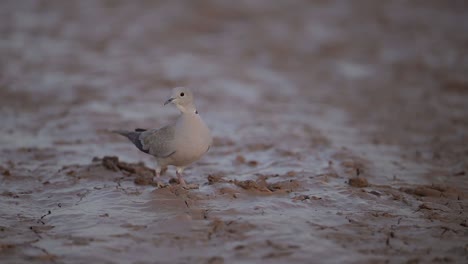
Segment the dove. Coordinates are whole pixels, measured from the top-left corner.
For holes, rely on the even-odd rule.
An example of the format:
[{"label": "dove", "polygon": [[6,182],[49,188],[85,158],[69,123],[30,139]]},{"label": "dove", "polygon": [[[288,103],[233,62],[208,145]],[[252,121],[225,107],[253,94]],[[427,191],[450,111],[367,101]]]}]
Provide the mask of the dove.
[{"label": "dove", "polygon": [[177,178],[182,187],[187,188],[194,188],[187,185],[182,174],[185,168],[189,165],[199,160],[209,150],[212,143],[212,138],[210,130],[202,119],[195,106],[193,93],[190,89],[182,87],[177,87],[172,90],[172,96],[163,105],[174,104],[180,110],[180,114],[175,122],[171,124],[158,129],[136,129],[132,131],[118,130],[112,131],[128,138],[139,150],[155,157],[156,161],[156,182],[158,187],[162,187],[160,176],[167,170],[169,165],[175,166]]}]

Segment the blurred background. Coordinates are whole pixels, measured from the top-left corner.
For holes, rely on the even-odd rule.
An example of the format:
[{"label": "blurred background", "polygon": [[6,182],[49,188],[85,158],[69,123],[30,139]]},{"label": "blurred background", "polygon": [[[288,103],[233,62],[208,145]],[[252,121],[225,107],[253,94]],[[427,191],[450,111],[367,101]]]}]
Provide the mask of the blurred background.
[{"label": "blurred background", "polygon": [[[0,166],[5,216],[0,219],[9,232],[0,240],[16,249],[0,250],[12,263],[20,260],[41,261],[44,255],[54,261],[77,259],[85,261],[87,257],[70,248],[70,235],[82,239],[93,218],[85,214],[73,232],[56,226],[73,220],[78,210],[89,212],[97,200],[102,208],[135,207],[127,193],[92,189],[97,179],[85,184],[57,171],[67,166],[88,166],[94,156],[114,155],[127,162],[143,161],[150,168],[154,167],[153,159],[135,150],[126,140],[106,133],[108,129],[158,128],[177,117],[176,109],[162,106],[174,86],[187,86],[195,91],[197,108],[214,132],[215,144],[207,157],[188,171],[188,180],[203,185],[208,174],[219,174],[229,179],[256,180],[258,175],[277,175],[278,180],[294,175],[301,184],[298,195],[318,195],[325,201],[319,205],[296,204],[295,194],[262,200],[260,205],[274,217],[280,211],[289,213],[272,221],[260,238],[298,242],[291,248],[259,242],[259,234],[245,233],[243,238],[224,236],[208,247],[220,256],[213,258],[207,253],[192,259],[194,252],[182,253],[168,261],[196,262],[271,259],[275,261],[304,262],[313,253],[334,261],[350,260],[355,262],[416,259],[425,263],[450,255],[449,260],[456,261],[467,257],[466,220],[463,195],[467,191],[468,149],[468,5],[466,1],[222,1],[5,1],[0,2]],[[405,251],[408,241],[389,250],[384,238],[364,233],[345,218],[357,213],[366,224],[370,224],[368,209],[412,219],[413,227],[404,230],[408,237],[420,236],[421,245]],[[155,254],[148,229],[131,229],[142,232],[139,240],[148,251],[133,246],[135,237],[94,245],[89,256],[107,262],[154,260]],[[430,200],[450,191],[459,201],[444,209],[435,231],[426,226],[432,213],[410,216],[421,204],[421,195],[412,196],[400,188],[444,184]],[[344,183],[356,170],[373,185],[390,186],[392,190],[373,190],[385,197],[397,190],[412,197],[405,203],[379,207],[374,195],[364,197]],[[54,221],[56,228],[42,230],[46,242],[38,242],[21,231],[50,208],[50,197],[71,202]],[[116,221],[92,225],[98,230],[105,226],[112,230],[92,239],[107,241],[131,216],[149,211],[145,206],[139,211],[126,213],[116,209]],[[252,197],[246,198],[222,214],[238,219],[239,215],[251,215]],[[225,204],[215,195],[215,201],[200,202],[203,209],[223,212]],[[349,237],[331,236],[329,229],[320,227],[325,219],[331,219],[337,234],[349,230]],[[144,186],[139,203],[156,199],[153,187]],[[378,233],[394,223],[374,221],[374,231]],[[301,230],[290,230],[288,216],[295,215]],[[244,221],[254,227],[266,219],[244,216]],[[233,250],[240,242],[253,250],[239,255]],[[320,235],[297,238],[304,230],[314,230]],[[448,237],[439,237],[439,226],[449,227]],[[147,214],[144,226],[150,226],[158,216]],[[325,209],[310,219],[311,209],[321,205]],[[221,191],[205,187],[198,192],[208,195]],[[73,201],[81,196],[90,200],[81,207]],[[47,182],[67,182],[68,186],[42,185]],[[164,212],[180,220],[180,210]],[[190,243],[201,243],[190,229]],[[110,257],[108,248],[116,249],[118,254]],[[118,198],[107,201],[102,193]],[[133,258],[122,257],[136,252],[140,255]],[[325,181],[318,176],[336,175]],[[445,200],[431,201],[436,204],[446,204]],[[446,244],[437,249],[434,244]]]}]

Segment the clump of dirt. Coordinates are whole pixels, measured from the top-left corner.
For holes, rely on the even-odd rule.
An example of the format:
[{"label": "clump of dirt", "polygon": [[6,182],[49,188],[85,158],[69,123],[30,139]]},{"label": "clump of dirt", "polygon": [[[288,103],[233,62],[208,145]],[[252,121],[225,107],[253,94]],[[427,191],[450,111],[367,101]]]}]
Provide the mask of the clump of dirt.
[{"label": "clump of dirt", "polygon": [[135,184],[138,185],[151,185],[155,184],[152,179],[152,178],[141,176],[137,176],[134,181]]},{"label": "clump of dirt", "polygon": [[364,188],[369,186],[368,180],[362,177],[353,177],[348,180],[348,184],[353,187]]},{"label": "clump of dirt", "polygon": [[243,181],[239,181],[235,180],[234,183],[237,186],[243,188],[241,189],[249,190],[253,190],[261,192],[269,193],[273,192],[267,188],[266,183],[267,182],[261,181],[247,180]]},{"label": "clump of dirt", "polygon": [[264,259],[271,258],[277,258],[291,255],[294,252],[291,250],[300,248],[300,246],[292,244],[284,244],[278,243],[275,241],[270,240],[266,240],[265,242],[266,246],[272,249],[272,252],[269,253],[263,256]]},{"label": "clump of dirt", "polygon": [[209,174],[207,178],[209,186],[210,185],[212,185],[216,183],[222,183],[227,182],[223,177],[223,175],[217,174]]},{"label": "clump of dirt", "polygon": [[236,143],[232,140],[228,138],[213,137],[213,146],[216,147],[234,146],[235,144]]},{"label": "clump of dirt", "polygon": [[[134,183],[137,185],[157,185],[153,182],[154,170],[151,169],[145,166],[145,164],[141,162],[137,163],[129,163],[122,161],[120,161],[118,157],[114,156],[105,156],[101,158],[94,157],[92,166],[97,166],[110,171],[117,172],[121,172],[128,176],[135,176]],[[67,175],[76,176],[77,172],[73,170],[67,171]]]},{"label": "clump of dirt", "polygon": [[422,197],[444,197],[452,199],[463,199],[464,197],[463,193],[454,188],[451,188],[439,185],[422,185],[424,186],[408,187],[404,187],[400,188],[400,191],[417,196]]},{"label": "clump of dirt", "polygon": [[256,143],[254,144],[248,144],[246,147],[246,149],[250,152],[260,151],[264,151],[272,148],[274,146],[271,144],[260,143]]},{"label": "clump of dirt", "polygon": [[232,220],[225,221],[218,218],[215,218],[210,224],[210,229],[208,232],[208,239],[212,239],[214,237],[212,236],[227,237],[244,238],[245,233],[255,228],[255,225],[251,224],[251,223]]},{"label": "clump of dirt", "polygon": [[17,246],[13,244],[2,243],[0,243],[0,251],[12,250]]},{"label": "clump of dirt", "polygon": [[[248,191],[254,191],[262,193],[287,192],[290,192],[299,188],[300,184],[297,180],[291,179],[282,181],[272,182],[267,182],[268,177],[278,177],[278,174],[272,175],[266,175],[258,174],[256,180],[249,179],[247,180],[227,180],[221,175],[210,175],[207,177],[209,185],[213,185],[219,183],[229,183]],[[290,171],[284,176],[291,177],[297,174]]]},{"label": "clump of dirt", "polygon": [[443,90],[454,93],[463,94],[468,93],[468,82],[461,80],[447,80],[440,86]]},{"label": "clump of dirt", "polygon": [[244,156],[240,155],[237,155],[235,161],[235,163],[240,164],[245,164],[246,160]]},{"label": "clump of dirt", "polygon": [[106,156],[100,160],[99,158],[95,158],[94,157],[93,162],[97,162],[101,161],[103,166],[108,169],[114,171],[118,171],[120,170],[118,166],[119,161],[118,157],[112,156]]},{"label": "clump of dirt", "polygon": [[282,181],[273,183],[267,185],[268,189],[274,192],[277,191],[285,190],[288,192],[298,189],[300,187],[300,183],[298,181],[294,180],[284,180],[286,181]]},{"label": "clump of dirt", "polygon": [[155,171],[145,166],[144,163],[138,162],[140,163],[130,163],[119,161],[119,158],[115,156],[106,156],[101,159],[97,157],[93,158],[93,162],[101,162],[101,165],[105,168],[112,171],[121,171],[126,172],[130,174],[135,174],[138,176],[152,179],[151,178],[155,175]]},{"label": "clump of dirt", "polygon": [[19,195],[13,192],[9,191],[5,191],[0,194],[1,195],[7,197],[15,198],[19,198]]},{"label": "clump of dirt", "polygon": [[253,167],[258,166],[258,161],[254,160],[250,160],[247,164],[249,166]]},{"label": "clump of dirt", "polygon": [[[157,183],[153,182],[154,170],[147,167],[142,162],[136,163],[130,163],[119,161],[119,158],[114,156],[105,156],[102,158],[94,157],[91,164],[86,166],[76,165],[67,165],[58,170],[58,173],[63,173],[64,175],[72,177],[76,179],[92,179],[90,178],[101,179],[107,177],[115,181],[119,181],[121,177],[116,177],[116,175],[122,175],[129,177],[134,177],[134,183],[137,185],[154,185]],[[50,183],[49,181],[45,181],[44,184]]]},{"label": "clump of dirt", "polygon": [[227,187],[222,187],[218,189],[218,193],[222,195],[226,195],[230,196],[235,199],[239,197],[238,196],[239,190],[233,188]]},{"label": "clump of dirt", "polygon": [[302,201],[309,200],[310,198],[310,196],[308,195],[300,195],[296,196],[292,198],[294,202],[295,201]]},{"label": "clump of dirt", "polygon": [[207,263],[210,264],[222,264],[224,263],[224,259],[223,257],[215,256],[216,257],[212,257],[207,260]]},{"label": "clump of dirt", "polygon": [[235,180],[233,183],[237,186],[243,189],[251,191],[257,191],[265,193],[282,192],[290,192],[299,188],[301,184],[295,180],[286,180],[272,183],[268,183],[265,176],[260,176],[256,181],[252,180],[239,181]]},{"label": "clump of dirt", "polygon": [[12,175],[11,174],[10,170],[7,169],[1,166],[0,167],[0,172],[3,176],[7,177]]},{"label": "clump of dirt", "polygon": [[258,166],[259,162],[255,160],[246,160],[246,158],[245,157],[241,155],[237,155],[234,162],[233,161],[234,165],[247,165],[251,167],[255,167]]}]

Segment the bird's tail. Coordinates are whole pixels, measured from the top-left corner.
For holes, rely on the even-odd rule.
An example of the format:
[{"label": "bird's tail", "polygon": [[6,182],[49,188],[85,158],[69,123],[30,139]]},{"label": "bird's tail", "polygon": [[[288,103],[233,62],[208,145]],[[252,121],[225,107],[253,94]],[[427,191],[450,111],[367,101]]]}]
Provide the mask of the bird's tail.
[{"label": "bird's tail", "polygon": [[128,138],[130,133],[131,133],[130,131],[122,130],[111,130],[113,131],[109,131],[113,133],[119,134]]},{"label": "bird's tail", "polygon": [[113,130],[110,132],[114,133],[119,134],[126,137],[141,151],[145,153],[148,153],[148,150],[143,148],[142,142],[140,140],[140,135],[142,131],[137,131],[139,132],[134,131],[118,130]]},{"label": "bird's tail", "polygon": [[111,132],[122,135],[123,136],[127,138],[135,144],[137,144],[136,141],[137,141],[140,134],[139,132],[136,132],[124,130],[115,130],[111,131]]}]

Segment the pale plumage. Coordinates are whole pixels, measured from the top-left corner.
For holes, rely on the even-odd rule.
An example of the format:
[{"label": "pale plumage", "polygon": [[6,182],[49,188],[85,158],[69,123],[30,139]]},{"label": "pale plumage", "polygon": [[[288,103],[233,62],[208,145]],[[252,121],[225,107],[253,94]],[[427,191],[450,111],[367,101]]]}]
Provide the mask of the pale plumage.
[{"label": "pale plumage", "polygon": [[212,143],[212,139],[210,131],[198,113],[194,105],[192,92],[188,88],[179,87],[173,89],[172,97],[165,102],[165,105],[172,102],[182,112],[175,123],[159,129],[143,130],[145,129],[137,129],[134,131],[125,131],[119,130],[113,131],[127,137],[140,150],[155,157],[157,161],[156,174],[156,179],[158,186],[161,186],[160,175],[166,170],[168,165],[172,165],[176,167],[177,176],[182,186],[187,187],[184,179],[182,173],[185,167],[200,159],[209,149]]}]

